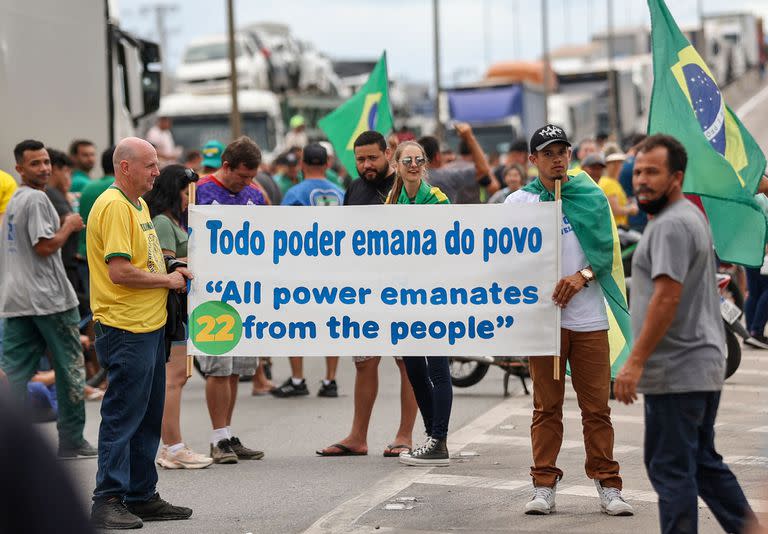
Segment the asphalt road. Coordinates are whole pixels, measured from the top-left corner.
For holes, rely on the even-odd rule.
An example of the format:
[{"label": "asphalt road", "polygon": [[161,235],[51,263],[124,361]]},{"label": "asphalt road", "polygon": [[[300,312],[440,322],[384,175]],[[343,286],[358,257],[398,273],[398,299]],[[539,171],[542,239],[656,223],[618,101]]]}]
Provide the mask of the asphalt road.
[{"label": "asphalt road", "polygon": [[[171,502],[192,507],[195,513],[190,521],[146,524],[144,530],[155,533],[244,533],[443,532],[581,532],[586,533],[657,532],[658,518],[654,495],[642,463],[643,405],[624,406],[613,403],[613,420],[616,431],[615,456],[621,463],[626,495],[637,512],[632,518],[611,518],[601,514],[594,487],[583,471],[584,455],[576,396],[568,385],[565,412],[565,439],[559,462],[566,474],[558,489],[557,513],[548,517],[525,516],[521,510],[531,494],[528,467],[531,463],[529,433],[531,401],[513,380],[511,398],[502,398],[502,372],[493,368],[482,382],[470,389],[456,389],[449,444],[454,459],[448,468],[416,468],[399,465],[397,459],[380,456],[398,424],[398,379],[393,362],[385,358],[380,366],[381,384],[369,435],[369,457],[317,458],[313,451],[346,435],[352,414],[353,363],[345,358],[340,365],[339,382],[342,395],[339,399],[250,397],[248,383],[241,387],[233,426],[246,444],[266,451],[266,459],[229,466],[216,465],[201,471],[160,471],[159,492]],[[768,512],[768,496],[760,492],[768,482],[768,352],[747,351],[741,369],[727,383],[718,420],[718,447],[736,473],[755,509]],[[206,450],[210,427],[204,404],[203,381],[195,375],[183,392],[182,429],[186,441],[198,451]],[[93,488],[96,460],[65,461],[76,480],[85,506]],[[88,403],[86,435],[95,444],[98,430],[98,403]],[[701,533],[721,531],[708,509],[701,507]],[[310,382],[319,378],[323,370],[322,359],[308,359],[306,366]],[[287,361],[276,361],[277,375],[287,374]],[[55,436],[54,424],[41,425],[48,436]]]},{"label": "asphalt road", "polygon": [[[201,471],[161,471],[158,489],[166,500],[195,509],[190,521],[147,524],[143,530],[153,533],[288,533],[447,532],[543,532],[604,533],[658,531],[658,516],[653,492],[642,463],[643,416],[641,404],[627,407],[613,403],[613,420],[616,431],[615,456],[621,463],[626,495],[637,513],[631,518],[611,518],[601,514],[594,486],[583,473],[584,456],[578,410],[572,388],[567,387],[565,440],[559,463],[566,474],[558,489],[557,513],[547,517],[528,517],[521,512],[530,495],[530,400],[513,381],[513,397],[502,398],[502,373],[494,368],[478,386],[456,391],[448,446],[455,457],[448,468],[416,468],[399,465],[397,459],[381,457],[384,446],[392,440],[399,419],[398,377],[391,359],[384,359],[380,365],[381,385],[369,435],[369,457],[319,458],[313,451],[345,437],[351,421],[354,368],[350,359],[342,359],[339,371],[340,399],[251,397],[248,383],[241,386],[233,427],[246,445],[266,451],[266,459],[229,466],[216,465]],[[742,367],[726,384],[718,420],[718,448],[736,473],[756,511],[768,511],[768,352],[746,350]],[[765,150],[768,146],[768,91],[754,75],[725,91],[729,103]],[[182,431],[186,442],[198,451],[207,451],[210,425],[204,400],[203,382],[196,374],[185,388],[182,409]],[[96,460],[77,460],[64,463],[75,478],[85,508],[95,483]],[[98,433],[99,403],[88,403],[86,437],[95,445]],[[305,371],[315,393],[324,368],[322,359],[308,358]],[[703,503],[700,509],[700,533],[722,531]],[[277,381],[288,375],[287,360],[277,360],[275,367]],[[51,441],[56,437],[54,424],[39,425]]]}]

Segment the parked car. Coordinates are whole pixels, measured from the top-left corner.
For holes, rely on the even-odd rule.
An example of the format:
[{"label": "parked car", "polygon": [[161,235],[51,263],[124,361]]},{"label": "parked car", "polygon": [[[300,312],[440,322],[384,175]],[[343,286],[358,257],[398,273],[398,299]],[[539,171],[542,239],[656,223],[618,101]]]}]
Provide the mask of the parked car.
[{"label": "parked car", "polygon": [[298,86],[300,68],[301,52],[298,44],[292,36],[290,29],[287,25],[281,23],[263,22],[247,25],[248,32],[255,32],[259,37],[264,47],[269,50],[270,59],[274,65],[285,69],[289,78],[289,88],[293,89]]},{"label": "parked car", "polygon": [[269,88],[276,92],[283,92],[295,88],[295,84],[292,80],[285,54],[273,54],[273,50],[270,47],[271,40],[265,36],[263,30],[257,25],[253,24],[241,28],[240,31],[250,36],[254,41],[259,51],[267,61],[269,72]]},{"label": "parked car", "polygon": [[[176,72],[176,77],[180,90],[215,92],[226,90],[230,80],[230,68],[227,36],[222,34],[207,36],[194,41],[187,46],[181,63]],[[238,79],[238,87],[242,89],[269,89],[269,66],[265,57],[258,49],[252,37],[243,33],[236,33],[235,38],[235,50]]]},{"label": "parked car", "polygon": [[331,60],[316,50],[311,43],[304,41],[298,41],[301,53],[300,60],[300,67],[298,89],[302,91],[318,92],[322,94],[336,96],[345,96],[345,91],[340,79],[334,70],[333,64]]}]

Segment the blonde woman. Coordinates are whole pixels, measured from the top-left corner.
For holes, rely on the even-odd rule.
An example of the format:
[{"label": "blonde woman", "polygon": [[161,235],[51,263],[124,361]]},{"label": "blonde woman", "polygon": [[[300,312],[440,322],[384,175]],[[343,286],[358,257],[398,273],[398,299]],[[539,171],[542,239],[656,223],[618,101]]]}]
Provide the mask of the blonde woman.
[{"label": "blonde woman", "polygon": [[[400,462],[409,465],[449,466],[449,455],[447,447],[447,437],[452,401],[452,389],[448,358],[434,356],[420,357],[404,357],[403,361],[421,413],[423,418],[428,438],[424,444],[411,452],[400,453]],[[407,141],[398,145],[394,155],[396,174],[393,187],[387,200],[387,204],[450,204],[449,200],[439,188],[430,186],[425,180],[426,174],[427,157],[422,146],[414,141]]]}]

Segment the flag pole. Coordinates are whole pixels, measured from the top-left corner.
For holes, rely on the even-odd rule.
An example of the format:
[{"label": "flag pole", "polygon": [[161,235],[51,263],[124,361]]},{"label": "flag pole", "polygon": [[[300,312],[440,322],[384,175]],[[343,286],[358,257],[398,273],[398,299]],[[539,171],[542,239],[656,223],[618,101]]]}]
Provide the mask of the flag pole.
[{"label": "flag pole", "polygon": [[[190,182],[188,186],[188,205],[191,206],[195,205],[196,201],[196,182]],[[187,378],[191,377],[193,372],[194,362],[194,356],[187,354],[186,367],[186,374]],[[191,332],[191,330],[188,326],[187,332]],[[187,294],[187,299],[189,299],[189,294]],[[187,319],[189,320],[189,316]]]},{"label": "flag pole", "polygon": [[[556,229],[556,279],[560,279],[561,273],[561,226],[562,222],[561,207],[561,191],[562,177],[555,177],[555,186],[556,218],[557,218],[555,227]],[[561,336],[560,327],[560,321],[561,313],[559,308],[557,313],[556,330],[556,353],[554,357],[553,376],[553,380],[560,381],[560,340]]]}]

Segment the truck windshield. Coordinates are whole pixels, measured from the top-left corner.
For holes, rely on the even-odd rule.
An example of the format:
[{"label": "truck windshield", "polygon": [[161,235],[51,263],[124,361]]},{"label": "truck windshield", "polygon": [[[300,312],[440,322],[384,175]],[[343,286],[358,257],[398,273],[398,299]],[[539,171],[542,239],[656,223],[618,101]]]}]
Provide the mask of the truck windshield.
[{"label": "truck windshield", "polygon": [[[195,63],[220,60],[229,58],[227,42],[216,42],[193,46],[188,49],[183,60],[184,63]],[[236,47],[236,57],[243,55],[242,45],[239,41],[235,43]]]},{"label": "truck windshield", "polygon": [[[215,116],[203,116],[173,117],[172,133],[176,144],[182,146],[186,150],[199,149],[210,140],[219,140],[223,142],[231,138],[228,115],[217,115]],[[270,152],[274,149],[276,144],[275,129],[272,119],[263,114],[252,114],[242,113],[242,125],[243,133],[255,141],[263,151]]]}]

